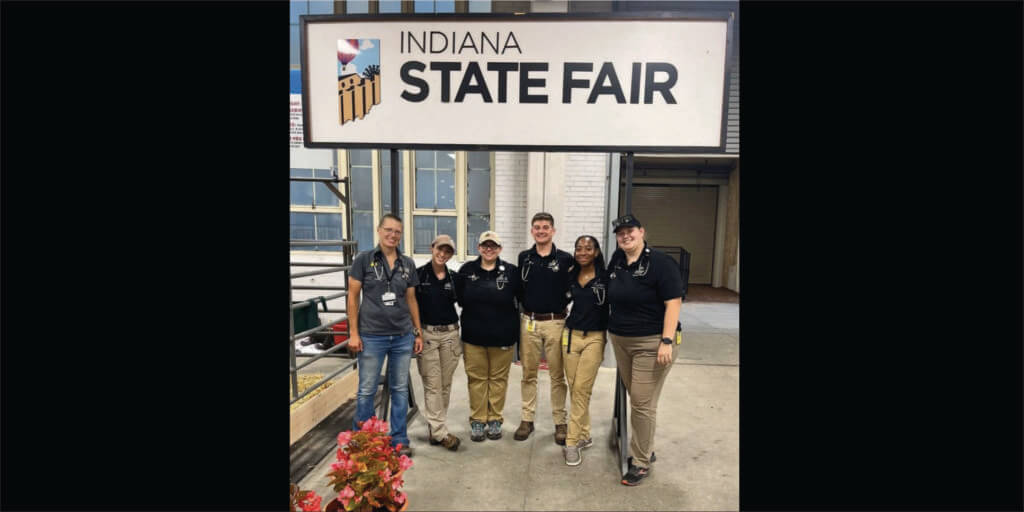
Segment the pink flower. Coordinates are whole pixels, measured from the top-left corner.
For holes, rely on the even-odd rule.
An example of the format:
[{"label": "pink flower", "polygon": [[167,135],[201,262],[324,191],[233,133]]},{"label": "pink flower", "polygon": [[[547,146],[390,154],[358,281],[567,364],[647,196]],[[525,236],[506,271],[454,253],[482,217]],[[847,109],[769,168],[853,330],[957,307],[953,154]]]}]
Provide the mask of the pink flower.
[{"label": "pink flower", "polygon": [[398,503],[403,503],[406,501],[407,495],[404,491],[395,497],[395,501]]},{"label": "pink flower", "polygon": [[355,494],[349,485],[346,486],[339,494],[338,500],[343,504],[343,506],[347,507],[349,501]]},{"label": "pink flower", "polygon": [[401,455],[399,459],[399,466],[402,471],[406,470],[413,465],[413,461],[409,457],[405,455]]},{"label": "pink flower", "polygon": [[386,433],[388,429],[387,423],[379,420],[376,416],[372,416],[372,417],[364,422],[361,426],[361,431],[372,432],[382,432]]},{"label": "pink flower", "polygon": [[301,503],[302,510],[305,512],[320,512],[320,507],[322,498],[313,491],[309,491],[306,495],[305,499]]},{"label": "pink flower", "polygon": [[379,472],[379,473],[383,480],[388,481],[393,477],[389,468],[387,468],[383,471]]},{"label": "pink flower", "polygon": [[330,469],[331,467],[331,472],[338,471],[344,471],[345,469],[345,462],[336,462],[331,464]]},{"label": "pink flower", "polygon": [[391,483],[392,489],[397,491],[404,483],[404,481],[400,478],[395,478],[395,479],[391,481]]},{"label": "pink flower", "polygon": [[339,434],[337,439],[339,446],[343,446],[348,444],[354,434],[350,431],[344,431]]}]

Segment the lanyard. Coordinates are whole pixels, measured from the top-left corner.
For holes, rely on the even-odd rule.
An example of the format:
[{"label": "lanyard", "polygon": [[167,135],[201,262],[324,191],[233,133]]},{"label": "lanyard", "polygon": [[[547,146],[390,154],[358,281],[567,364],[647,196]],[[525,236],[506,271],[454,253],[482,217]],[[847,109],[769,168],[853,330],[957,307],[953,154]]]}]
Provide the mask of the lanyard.
[{"label": "lanyard", "polygon": [[[391,291],[391,284],[394,274],[390,272],[386,259],[382,256],[378,258],[375,257],[374,266],[373,264],[375,275],[378,280],[382,280],[382,277],[386,278],[388,289],[388,291]],[[396,257],[396,271],[399,266],[403,265],[401,257],[400,255]],[[378,266],[382,268],[382,272],[377,270]]]}]

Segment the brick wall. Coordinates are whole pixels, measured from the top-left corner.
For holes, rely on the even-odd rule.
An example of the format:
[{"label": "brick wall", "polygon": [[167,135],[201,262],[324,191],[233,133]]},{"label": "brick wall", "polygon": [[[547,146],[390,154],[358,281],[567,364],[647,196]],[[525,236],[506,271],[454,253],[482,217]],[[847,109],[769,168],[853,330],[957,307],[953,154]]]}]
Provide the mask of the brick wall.
[{"label": "brick wall", "polygon": [[[527,152],[495,152],[495,231],[502,237],[504,244],[502,254],[503,259],[514,262],[519,252],[532,245],[532,239],[529,243],[527,208]],[[476,240],[468,242],[475,244]]]},{"label": "brick wall", "polygon": [[608,228],[605,224],[605,214],[607,185],[606,178],[608,163],[608,153],[570,153],[567,157],[566,167],[564,219],[557,219],[557,230],[555,242],[558,247],[571,253],[575,239],[582,234],[594,235],[601,242]]}]

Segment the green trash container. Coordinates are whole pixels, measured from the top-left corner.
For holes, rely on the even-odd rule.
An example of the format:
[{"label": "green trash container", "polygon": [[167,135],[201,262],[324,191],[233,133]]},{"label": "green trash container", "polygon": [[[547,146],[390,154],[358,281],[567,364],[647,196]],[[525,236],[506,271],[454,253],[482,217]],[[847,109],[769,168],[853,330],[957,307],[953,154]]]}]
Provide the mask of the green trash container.
[{"label": "green trash container", "polygon": [[322,325],[317,312],[316,305],[317,300],[322,306],[325,313],[328,309],[324,297],[320,296],[310,301],[294,301],[293,304],[305,303],[302,306],[293,310],[294,333],[300,333],[318,326]]}]

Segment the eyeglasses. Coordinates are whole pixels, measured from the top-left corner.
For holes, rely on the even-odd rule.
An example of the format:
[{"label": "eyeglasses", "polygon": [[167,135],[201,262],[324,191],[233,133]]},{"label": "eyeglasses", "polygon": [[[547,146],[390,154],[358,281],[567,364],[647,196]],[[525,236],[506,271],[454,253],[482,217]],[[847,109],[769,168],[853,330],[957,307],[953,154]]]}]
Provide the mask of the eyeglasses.
[{"label": "eyeglasses", "polygon": [[402,231],[398,229],[390,228],[381,228],[384,233],[388,235],[392,235],[393,234],[397,235],[401,235]]}]

